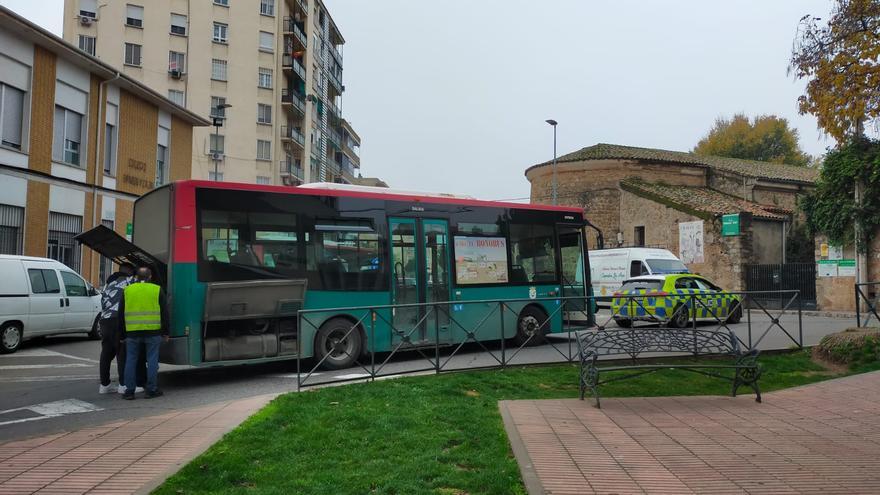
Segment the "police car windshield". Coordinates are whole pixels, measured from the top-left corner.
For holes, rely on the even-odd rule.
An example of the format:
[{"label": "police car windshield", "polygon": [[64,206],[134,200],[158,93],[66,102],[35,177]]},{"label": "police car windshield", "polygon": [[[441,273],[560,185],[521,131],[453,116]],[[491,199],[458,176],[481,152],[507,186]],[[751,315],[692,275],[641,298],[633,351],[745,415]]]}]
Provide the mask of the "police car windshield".
[{"label": "police car windshield", "polygon": [[641,290],[657,291],[661,289],[664,281],[656,280],[630,280],[623,283],[621,290],[623,291],[638,290],[643,289]]},{"label": "police car windshield", "polygon": [[650,268],[652,274],[662,274],[683,273],[687,273],[688,271],[687,267],[680,261],[676,259],[648,259],[646,261]]}]

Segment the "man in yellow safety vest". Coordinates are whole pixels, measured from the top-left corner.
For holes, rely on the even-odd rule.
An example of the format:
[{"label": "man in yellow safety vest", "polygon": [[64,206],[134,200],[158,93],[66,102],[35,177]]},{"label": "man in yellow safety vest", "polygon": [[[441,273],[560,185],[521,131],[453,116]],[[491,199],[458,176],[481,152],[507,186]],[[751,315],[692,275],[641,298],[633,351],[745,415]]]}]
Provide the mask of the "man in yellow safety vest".
[{"label": "man in yellow safety vest", "polygon": [[127,356],[124,376],[126,389],[123,398],[127,400],[135,399],[136,381],[135,367],[142,346],[146,353],[147,371],[146,398],[152,398],[164,395],[157,385],[159,348],[162,341],[167,341],[169,337],[168,316],[165,296],[160,286],[152,282],[152,271],[146,267],[140,267],[137,272],[137,280],[132,284],[125,287],[119,306],[118,318],[124,323],[124,336]]}]

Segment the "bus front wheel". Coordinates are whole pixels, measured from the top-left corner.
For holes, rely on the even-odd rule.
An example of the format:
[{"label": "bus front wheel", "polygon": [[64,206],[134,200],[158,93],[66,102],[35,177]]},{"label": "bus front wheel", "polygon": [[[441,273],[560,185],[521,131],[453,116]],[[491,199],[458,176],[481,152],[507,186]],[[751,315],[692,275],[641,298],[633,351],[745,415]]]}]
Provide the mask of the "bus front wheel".
[{"label": "bus front wheel", "polygon": [[333,318],[322,325],[317,334],[315,341],[315,357],[323,369],[332,370],[344,369],[353,365],[362,352],[363,346],[363,339],[360,331],[350,320],[343,318]]},{"label": "bus front wheel", "polygon": [[515,344],[520,347],[527,347],[540,345],[545,342],[545,335],[549,330],[548,317],[543,311],[533,306],[528,306],[520,313],[517,324],[517,330],[514,339]]}]

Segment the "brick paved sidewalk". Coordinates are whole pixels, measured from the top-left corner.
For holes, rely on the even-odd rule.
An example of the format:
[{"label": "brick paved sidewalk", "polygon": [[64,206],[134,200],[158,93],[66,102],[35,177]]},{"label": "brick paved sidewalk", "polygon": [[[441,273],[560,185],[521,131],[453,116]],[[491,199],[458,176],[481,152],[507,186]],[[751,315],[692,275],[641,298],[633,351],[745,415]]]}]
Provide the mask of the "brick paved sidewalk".
[{"label": "brick paved sidewalk", "polygon": [[602,399],[602,409],[596,409],[590,401],[568,400],[502,401],[499,407],[530,494],[637,493],[773,493],[818,493],[829,494],[880,493],[880,372],[832,380],[816,384],[765,394],[763,404],[756,404],[752,397],[687,397]]},{"label": "brick paved sidewalk", "polygon": [[84,493],[109,494],[148,493],[181,467],[271,400],[274,395],[268,395],[227,402],[138,419],[121,421],[71,432],[0,444],[0,494],[79,494]]}]

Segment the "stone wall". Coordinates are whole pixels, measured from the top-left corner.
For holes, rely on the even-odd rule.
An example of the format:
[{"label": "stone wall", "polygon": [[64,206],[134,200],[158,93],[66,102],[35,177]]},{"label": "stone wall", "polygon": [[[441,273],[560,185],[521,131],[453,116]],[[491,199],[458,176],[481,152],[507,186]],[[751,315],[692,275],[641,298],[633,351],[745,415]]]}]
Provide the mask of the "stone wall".
[{"label": "stone wall", "polygon": [[688,268],[693,272],[703,275],[727,290],[744,290],[742,264],[752,262],[752,253],[751,218],[744,214],[741,219],[742,235],[734,237],[724,237],[720,236],[721,220],[708,217],[702,218],[668,207],[623,190],[620,199],[620,211],[619,224],[624,236],[624,244],[633,243],[634,228],[638,226],[645,226],[645,244],[663,246],[677,256],[679,255],[679,223],[700,220],[704,222],[704,263],[689,264]]}]

